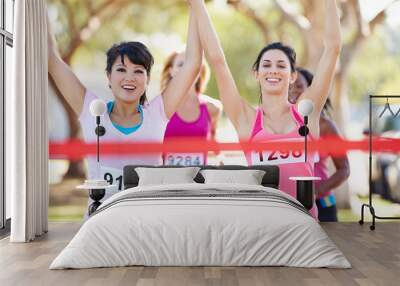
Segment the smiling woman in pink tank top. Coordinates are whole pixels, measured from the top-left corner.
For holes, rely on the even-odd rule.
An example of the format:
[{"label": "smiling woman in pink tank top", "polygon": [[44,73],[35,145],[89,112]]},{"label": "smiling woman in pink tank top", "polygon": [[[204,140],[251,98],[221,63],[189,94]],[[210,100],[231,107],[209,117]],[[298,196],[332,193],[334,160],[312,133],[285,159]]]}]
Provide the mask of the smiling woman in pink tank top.
[{"label": "smiling woman in pink tank top", "polygon": [[[218,120],[221,114],[222,108],[221,102],[203,94],[209,79],[209,74],[207,65],[204,61],[199,75],[195,82],[191,87],[185,100],[179,107],[177,111],[171,118],[167,126],[164,138],[164,142],[173,139],[175,140],[181,138],[185,140],[186,138],[202,140],[214,140],[216,132]],[[165,165],[181,165],[185,166],[192,165],[203,165],[207,164],[207,153],[167,153],[163,156]],[[185,53],[177,53],[175,52],[168,57],[163,69],[161,81],[161,90],[166,89],[172,79],[178,72],[184,63],[185,57]]]},{"label": "smiling woman in pink tank top", "polygon": [[[301,176],[314,176],[314,164],[318,159],[318,155],[314,153],[308,156],[307,162],[305,164],[305,155],[303,150],[269,150],[261,153],[257,152],[246,153],[246,159],[249,165],[278,165],[280,169],[279,189],[296,198],[296,182],[289,179],[290,177]],[[302,118],[298,113],[294,105],[291,105],[290,110],[292,118],[296,123],[296,127],[292,131],[285,134],[275,134],[264,128],[262,120],[263,117],[261,108],[257,110],[256,119],[253,126],[250,141],[260,142],[283,141],[304,141],[303,137],[300,136],[298,130],[304,123]],[[311,210],[311,214],[315,217],[318,215],[317,208],[313,207]]]},{"label": "smiling woman in pink tank top", "polygon": [[[201,42],[211,66],[214,70],[221,100],[226,114],[233,124],[241,141],[301,140],[297,131],[301,121],[295,106],[288,102],[289,85],[295,82],[297,75],[295,68],[296,56],[292,48],[281,43],[275,43],[268,45],[261,50],[253,66],[253,70],[256,80],[260,86],[261,93],[260,108],[255,108],[246,101],[240,94],[227,63],[220,43],[207,11],[204,0],[189,0],[194,10],[200,34]],[[324,47],[313,84],[303,93],[300,99],[311,99],[315,106],[314,111],[309,117],[310,138],[319,138],[319,116],[328,94],[341,48],[340,24],[335,0],[326,0]],[[269,164],[274,163],[280,167],[280,190],[294,196],[295,192],[295,184],[289,182],[289,176],[313,175],[314,156],[310,156],[310,162],[304,163],[303,155],[296,150],[273,150],[260,154],[247,154],[247,158],[250,165],[259,164]],[[314,204],[311,212],[316,219],[317,209]]]}]

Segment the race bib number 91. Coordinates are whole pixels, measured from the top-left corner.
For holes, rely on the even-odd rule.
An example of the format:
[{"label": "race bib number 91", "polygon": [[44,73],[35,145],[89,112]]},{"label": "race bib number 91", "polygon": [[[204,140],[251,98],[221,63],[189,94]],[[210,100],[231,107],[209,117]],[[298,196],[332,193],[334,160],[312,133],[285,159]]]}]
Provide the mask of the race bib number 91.
[{"label": "race bib number 91", "polygon": [[101,167],[101,172],[103,179],[109,183],[111,185],[116,185],[116,187],[111,189],[114,191],[120,191],[124,190],[123,181],[123,177],[122,170],[113,168],[105,167]]},{"label": "race bib number 91", "polygon": [[204,154],[200,153],[181,153],[183,154],[177,153],[167,153],[165,156],[165,160],[164,164],[166,165],[179,166],[193,166],[204,165]]}]

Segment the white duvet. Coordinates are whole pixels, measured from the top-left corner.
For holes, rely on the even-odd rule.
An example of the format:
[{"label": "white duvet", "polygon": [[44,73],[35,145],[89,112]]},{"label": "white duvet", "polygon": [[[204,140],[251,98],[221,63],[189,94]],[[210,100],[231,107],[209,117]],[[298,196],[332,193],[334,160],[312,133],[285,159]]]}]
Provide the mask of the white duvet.
[{"label": "white duvet", "polygon": [[[262,186],[229,184],[181,184],[175,185],[135,187],[114,195],[102,204],[99,209],[81,228],[72,240],[51,264],[50,269],[108,267],[135,265],[156,266],[277,266],[351,268],[350,264],[316,221],[302,209],[298,202],[280,191]],[[177,190],[171,198],[162,194]],[[190,196],[191,192],[201,194],[202,196]],[[252,196],[252,190],[260,196]],[[222,197],[217,194],[228,194]]]}]

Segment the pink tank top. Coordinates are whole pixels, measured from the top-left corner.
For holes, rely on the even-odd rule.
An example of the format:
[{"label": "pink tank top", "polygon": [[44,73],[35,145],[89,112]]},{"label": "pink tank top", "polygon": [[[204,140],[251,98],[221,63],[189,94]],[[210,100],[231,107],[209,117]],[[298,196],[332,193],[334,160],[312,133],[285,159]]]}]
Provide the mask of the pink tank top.
[{"label": "pink tank top", "polygon": [[208,111],[206,103],[200,103],[200,115],[195,121],[191,122],[186,122],[176,113],[172,116],[168,124],[166,129],[164,138],[177,137],[200,137],[208,140],[211,133],[211,118]]},{"label": "pink tank top", "polygon": [[[288,151],[283,150],[269,151],[265,151],[261,154],[255,151],[246,154],[246,158],[249,165],[276,165],[280,167],[279,189],[295,198],[296,198],[296,182],[288,179],[293,176],[314,176],[314,164],[317,158],[316,154],[308,153],[307,162],[306,164],[305,162],[304,149],[286,152]],[[286,134],[274,134],[267,131],[263,128],[263,118],[261,109],[257,110],[256,118],[252,130],[250,141],[260,142],[271,141],[299,141],[304,142],[304,137],[300,136],[298,132],[298,128],[303,125],[303,119],[297,111],[295,105],[291,105],[290,109],[292,117],[296,123],[297,128],[291,132]],[[310,212],[313,217],[317,219],[318,217],[318,210],[314,201],[314,205]],[[312,140],[311,136],[307,137]]]},{"label": "pink tank top", "polygon": [[[208,111],[206,103],[200,101],[200,115],[195,121],[189,122],[184,121],[180,116],[176,113],[172,116],[167,126],[164,138],[164,142],[165,141],[171,138],[184,137],[192,137],[199,139],[209,140],[211,135],[211,130],[212,126],[211,117]],[[175,153],[167,153],[164,157],[164,165],[203,165],[207,163],[207,153],[185,153],[181,154]]]}]

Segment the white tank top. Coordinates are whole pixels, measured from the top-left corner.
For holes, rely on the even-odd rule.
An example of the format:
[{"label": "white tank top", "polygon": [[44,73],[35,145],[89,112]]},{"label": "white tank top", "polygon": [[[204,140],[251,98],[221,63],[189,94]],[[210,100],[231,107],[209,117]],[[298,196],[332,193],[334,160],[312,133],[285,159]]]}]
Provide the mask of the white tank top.
[{"label": "white tank top", "polygon": [[[101,144],[108,142],[129,143],[146,142],[163,143],[164,135],[168,120],[164,110],[164,106],[162,96],[157,96],[151,101],[143,106],[143,120],[140,127],[135,131],[129,134],[125,134],[118,130],[112,123],[108,112],[101,117],[101,125],[105,127],[106,131],[105,135],[100,138],[100,161],[101,171],[100,176],[104,179],[117,186],[107,190],[106,198],[118,191],[123,190],[123,185],[122,170],[125,165],[141,164],[148,165],[162,165],[162,153],[150,154],[136,154],[128,155],[124,154],[118,155],[101,155]],[[92,101],[99,98],[89,90],[85,95],[83,109],[79,118],[83,132],[84,142],[97,144],[97,135],[95,134],[96,120],[91,114],[89,108]],[[97,168],[97,155],[87,156],[88,168],[88,179],[98,179]]]}]

